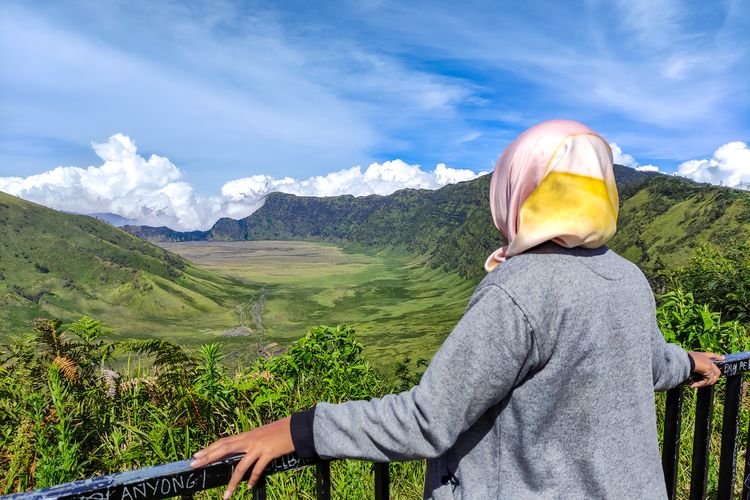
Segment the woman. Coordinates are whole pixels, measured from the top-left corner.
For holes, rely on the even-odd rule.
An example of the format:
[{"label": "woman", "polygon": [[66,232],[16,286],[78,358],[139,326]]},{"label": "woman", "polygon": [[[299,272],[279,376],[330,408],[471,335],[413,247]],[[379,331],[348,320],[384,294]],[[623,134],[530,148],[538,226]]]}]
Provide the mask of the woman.
[{"label": "woman", "polygon": [[476,289],[465,312],[428,367],[419,385],[406,392],[368,401],[354,401],[336,405],[319,403],[316,407],[243,434],[220,440],[195,455],[194,467],[204,465],[229,454],[245,452],[224,495],[228,498],[250,466],[252,486],[271,459],[296,450],[299,455],[389,461],[428,458],[424,497],[481,499],[510,498],[666,498],[656,430],[654,390],[665,390],[684,382],[693,370],[704,378],[691,387],[714,384],[720,373],[712,361],[722,357],[709,353],[688,353],[679,346],[666,343],[656,324],[654,296],[640,269],[604,246],[615,232],[618,202],[610,149],[606,141],[589,128],[575,121],[555,120],[532,127],[510,144],[498,161],[491,181],[490,202],[494,222],[509,243],[491,254],[484,265],[488,273]]}]

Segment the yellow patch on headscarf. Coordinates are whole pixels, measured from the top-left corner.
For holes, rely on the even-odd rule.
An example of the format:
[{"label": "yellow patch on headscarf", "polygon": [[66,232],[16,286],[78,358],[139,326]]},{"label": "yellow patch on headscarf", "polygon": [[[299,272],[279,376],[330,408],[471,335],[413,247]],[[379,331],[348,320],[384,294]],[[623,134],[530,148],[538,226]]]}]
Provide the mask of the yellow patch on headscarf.
[{"label": "yellow patch on headscarf", "polygon": [[528,234],[551,234],[564,240],[566,235],[576,235],[582,242],[582,246],[596,248],[611,238],[615,231],[618,212],[618,204],[616,187],[608,186],[604,179],[565,172],[554,171],[549,173],[520,207],[518,232]]}]

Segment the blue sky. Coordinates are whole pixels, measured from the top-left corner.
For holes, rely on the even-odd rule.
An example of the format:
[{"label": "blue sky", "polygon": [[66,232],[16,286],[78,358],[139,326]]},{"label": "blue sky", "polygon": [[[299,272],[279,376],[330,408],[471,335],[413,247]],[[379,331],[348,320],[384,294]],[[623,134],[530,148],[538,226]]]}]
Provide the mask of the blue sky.
[{"label": "blue sky", "polygon": [[131,138],[143,159],[153,153],[169,159],[196,194],[209,196],[233,179],[262,175],[300,179],[397,159],[431,172],[440,162],[457,169],[490,170],[499,153],[518,133],[542,119],[567,118],[584,121],[642,164],[653,164],[671,173],[684,161],[710,159],[718,147],[750,137],[750,35],[750,5],[745,1],[714,1],[418,2],[361,1],[197,2],[116,1],[98,2],[5,2],[0,10],[0,177],[24,177],[62,166],[86,167],[103,163],[91,147],[119,133]]}]

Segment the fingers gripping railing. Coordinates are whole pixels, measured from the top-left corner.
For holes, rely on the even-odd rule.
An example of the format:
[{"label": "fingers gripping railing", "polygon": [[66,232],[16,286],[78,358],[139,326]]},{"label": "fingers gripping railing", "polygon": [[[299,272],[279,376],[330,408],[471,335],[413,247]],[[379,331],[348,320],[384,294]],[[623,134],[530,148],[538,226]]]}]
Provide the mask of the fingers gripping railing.
[{"label": "fingers gripping railing", "polygon": [[[737,444],[744,373],[750,371],[750,351],[725,355],[724,361],[717,363],[726,381],[717,491],[716,500],[728,500],[732,498],[736,478]],[[713,416],[714,386],[697,389],[697,395],[689,496],[691,500],[706,499],[709,467],[711,429]],[[664,422],[664,434],[662,462],[669,500],[675,499],[677,494],[677,483],[684,386],[679,386],[667,392]],[[750,500],[750,455],[746,450],[742,495],[743,500]],[[747,434],[750,438],[750,427]],[[750,440],[746,449],[750,448]]]}]

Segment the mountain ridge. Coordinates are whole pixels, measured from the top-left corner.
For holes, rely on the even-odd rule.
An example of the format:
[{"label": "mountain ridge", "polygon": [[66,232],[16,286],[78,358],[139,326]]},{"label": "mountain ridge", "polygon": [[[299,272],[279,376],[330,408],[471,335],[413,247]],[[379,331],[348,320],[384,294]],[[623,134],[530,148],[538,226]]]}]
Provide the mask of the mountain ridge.
[{"label": "mountain ridge", "polygon": [[[282,193],[271,193],[261,208],[243,219],[221,218],[210,230],[184,233],[156,228],[125,226],[124,230],[154,241],[218,240],[318,240],[335,242],[353,251],[370,251],[376,248],[398,247],[418,255],[425,255],[428,265],[456,272],[465,278],[479,280],[484,272],[481,264],[489,253],[504,243],[491,218],[488,200],[490,174],[472,180],[445,186],[437,190],[404,189],[387,196],[367,196],[305,197]],[[649,272],[666,266],[684,264],[691,254],[695,243],[701,240],[713,241],[721,245],[729,244],[732,238],[750,237],[750,192],[696,182],[685,178],[652,172],[643,172],[615,164],[614,169],[620,200],[618,229],[609,246]]]},{"label": "mountain ridge", "polygon": [[0,319],[7,330],[13,330],[37,316],[49,316],[73,319],[82,315],[104,315],[126,324],[148,319],[158,322],[179,322],[186,318],[209,314],[223,314],[234,307],[235,297],[250,295],[245,284],[199,267],[177,255],[136,237],[94,217],[61,212],[0,192]]},{"label": "mountain ridge", "polygon": [[[166,226],[153,226],[133,224],[124,224],[120,226],[128,232],[148,241],[157,242],[175,242],[213,240],[225,240],[270,239],[262,231],[254,230],[248,230],[248,220],[265,207],[265,204],[248,216],[237,219],[226,217],[219,218],[209,230],[203,230],[181,231],[172,229]],[[435,190],[419,188],[404,188],[387,195],[380,195],[374,194],[362,196],[356,196],[349,194],[322,197],[310,196],[303,196],[280,192],[269,193],[264,199],[265,202],[274,201],[278,198],[305,200],[335,200],[342,204],[342,208],[360,209],[364,206],[385,202],[388,198],[406,196],[406,193],[434,193],[458,185],[464,185],[478,182],[482,178],[489,182],[490,174],[486,174],[475,179],[447,185]],[[651,177],[665,174],[650,172],[642,172],[620,165],[615,165],[615,173],[619,187]]]},{"label": "mountain ridge", "polygon": [[[318,197],[300,196],[276,192],[268,195],[263,206],[243,219],[221,218],[209,230],[184,233],[165,228],[153,228],[146,226],[124,226],[123,230],[152,241],[249,240],[319,240],[337,242],[351,250],[366,251],[373,248],[402,247],[412,253],[426,256],[429,264],[434,267],[442,266],[467,278],[477,279],[484,273],[480,264],[488,253],[504,243],[491,218],[487,193],[491,176],[487,174],[472,180],[448,185],[436,190],[406,188],[387,195]],[[652,178],[663,175],[651,172],[641,172],[615,164],[615,174],[620,192],[626,195],[635,192]]]}]

